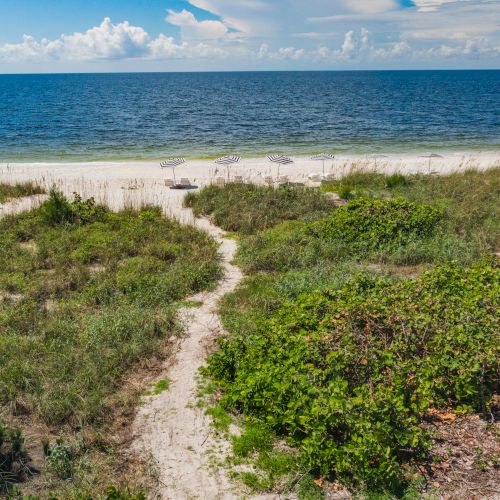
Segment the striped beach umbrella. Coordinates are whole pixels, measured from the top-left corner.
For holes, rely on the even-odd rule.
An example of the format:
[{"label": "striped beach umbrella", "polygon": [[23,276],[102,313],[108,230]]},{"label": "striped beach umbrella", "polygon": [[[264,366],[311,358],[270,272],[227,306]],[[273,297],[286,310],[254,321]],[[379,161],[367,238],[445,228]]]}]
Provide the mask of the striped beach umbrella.
[{"label": "striped beach umbrella", "polygon": [[431,162],[432,158],[442,158],[444,157],[440,155],[435,153],[428,153],[424,155],[419,156],[421,157],[419,158],[428,158],[429,160],[428,164],[429,172],[430,174],[431,170]]},{"label": "striped beach umbrella", "polygon": [[228,174],[228,181],[229,179],[229,169],[231,165],[238,163],[241,159],[241,157],[234,155],[226,155],[215,160],[215,164],[226,166]]},{"label": "striped beach umbrella", "polygon": [[286,156],[282,155],[269,155],[268,157],[269,161],[273,162],[278,164],[278,177],[279,179],[280,171],[280,167],[281,165],[285,165],[293,163],[292,159]]},{"label": "striped beach umbrella", "polygon": [[160,167],[163,168],[172,168],[174,180],[174,184],[176,183],[175,172],[175,167],[177,167],[185,163],[185,159],[183,158],[171,158],[167,160],[160,163]]},{"label": "striped beach umbrella", "polygon": [[335,156],[331,154],[326,153],[322,153],[311,157],[311,160],[318,161],[322,161],[323,178],[324,176],[325,178],[325,161],[331,160],[335,160]]}]

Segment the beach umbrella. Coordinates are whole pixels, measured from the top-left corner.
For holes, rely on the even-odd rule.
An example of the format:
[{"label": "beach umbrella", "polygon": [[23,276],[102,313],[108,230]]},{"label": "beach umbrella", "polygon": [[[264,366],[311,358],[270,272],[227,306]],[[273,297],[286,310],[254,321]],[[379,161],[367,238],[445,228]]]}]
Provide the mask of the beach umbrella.
[{"label": "beach umbrella", "polygon": [[279,178],[280,170],[280,166],[289,164],[294,163],[292,159],[286,156],[282,155],[269,155],[268,158],[271,162],[279,164],[278,165],[278,180]]},{"label": "beach umbrella", "polygon": [[372,154],[368,156],[375,160],[375,167],[377,167],[377,159],[380,159],[387,158],[389,157],[383,154]]},{"label": "beach umbrella", "polygon": [[419,158],[428,158],[429,160],[428,166],[429,170],[429,174],[431,171],[431,162],[432,158],[442,158],[444,157],[440,155],[435,153],[428,153],[424,155],[419,156],[421,157]]},{"label": "beach umbrella", "polygon": [[323,178],[324,176],[325,178],[325,161],[330,160],[334,160],[335,156],[331,154],[326,153],[322,153],[311,157],[311,160],[318,161],[322,161]]},{"label": "beach umbrella", "polygon": [[184,163],[185,163],[185,159],[183,158],[171,158],[161,163],[160,162],[160,167],[163,168],[172,168],[174,180],[174,184],[176,183],[175,172],[175,167],[179,166]]},{"label": "beach umbrella", "polygon": [[234,155],[227,155],[222,157],[215,160],[215,164],[222,165],[227,167],[228,175],[228,181],[229,179],[229,167],[234,164],[239,162],[241,159],[241,157]]}]

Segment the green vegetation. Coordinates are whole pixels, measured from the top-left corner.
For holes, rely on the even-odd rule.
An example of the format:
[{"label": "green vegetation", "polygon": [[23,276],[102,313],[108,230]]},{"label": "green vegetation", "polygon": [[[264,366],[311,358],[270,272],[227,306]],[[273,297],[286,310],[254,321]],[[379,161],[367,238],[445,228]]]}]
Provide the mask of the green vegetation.
[{"label": "green vegetation", "polygon": [[30,469],[27,463],[28,461],[24,449],[24,439],[21,429],[10,429],[0,421],[0,495],[6,493],[14,483],[24,480],[30,473]]},{"label": "green vegetation", "polygon": [[[409,459],[424,458],[428,447],[427,437],[418,424],[430,407],[454,407],[462,411],[487,409],[493,393],[499,383],[500,347],[495,307],[500,298],[500,272],[488,262],[482,262],[469,270],[450,265],[437,268],[415,280],[409,279],[393,282],[360,276],[346,282],[342,288],[300,296],[297,301],[285,303],[267,320],[262,320],[254,333],[240,332],[221,342],[219,351],[211,358],[209,372],[219,383],[224,392],[222,404],[249,417],[255,417],[286,436],[289,444],[299,447],[307,464],[328,476],[332,470],[342,480],[364,482],[372,486],[397,486],[404,478],[400,464]],[[251,449],[243,440],[237,448],[242,455]]]},{"label": "green vegetation", "polygon": [[285,186],[276,189],[272,187],[259,187],[254,185],[236,184],[228,184],[222,187],[214,186],[205,187],[200,193],[188,193],[185,199],[186,206],[191,207],[196,216],[210,216],[215,224],[228,231],[234,231],[243,234],[251,234],[271,227],[284,220],[313,220],[327,214],[334,206],[333,201],[318,191],[299,187],[292,188]]},{"label": "green vegetation", "polygon": [[[500,296],[500,274],[495,254],[499,249],[499,170],[470,172],[443,177],[366,174],[351,174],[340,183],[323,185],[323,191],[338,191],[347,186],[354,199],[342,208],[290,217],[283,215],[263,227],[230,227],[239,234],[240,245],[237,261],[249,275],[236,291],[223,299],[221,310],[228,336],[222,339],[205,372],[215,384],[217,420],[226,422],[225,410],[243,424],[243,435],[233,440],[233,457],[250,461],[255,469],[238,477],[251,490],[295,491],[300,498],[321,498],[320,480],[313,483],[311,477],[340,481],[370,495],[394,495],[415,499],[424,483],[407,471],[428,460],[430,439],[422,424],[431,412],[438,410],[487,413],[499,389],[500,329],[496,309]],[[289,446],[289,469],[271,474],[264,457],[282,451],[283,442]],[[206,214],[214,214],[226,203],[221,192],[201,193]],[[254,204],[255,220],[263,220],[266,203]],[[238,220],[244,205],[233,203],[231,220]],[[267,431],[267,439],[254,438]]]},{"label": "green vegetation", "polygon": [[[52,426],[62,426],[69,431],[89,426],[97,431],[109,422],[114,410],[127,395],[120,396],[124,377],[141,359],[161,355],[165,337],[181,332],[176,320],[176,310],[186,297],[213,286],[221,275],[217,244],[206,233],[163,217],[155,206],[113,213],[89,200],[83,201],[78,195],[70,202],[57,192],[52,192],[49,199],[38,210],[0,219],[0,404],[4,411],[13,410]],[[74,474],[67,464],[74,455],[71,442],[51,446],[47,461],[59,477]],[[165,390],[169,384],[162,380],[153,390]]]},{"label": "green vegetation", "polygon": [[461,173],[439,176],[419,175],[405,176],[398,174],[390,176],[374,173],[352,173],[346,176],[338,183],[333,182],[322,185],[324,191],[337,191],[340,185],[348,184],[359,196],[373,198],[402,198],[418,204],[428,204],[445,212],[444,226],[439,229],[442,237],[459,237],[471,247],[470,255],[483,255],[500,247],[500,205],[498,201],[500,194],[500,168],[495,168],[485,171],[469,170]]},{"label": "green vegetation", "polygon": [[309,225],[308,228],[316,237],[330,241],[338,241],[348,246],[351,251],[363,254],[371,250],[392,246],[397,247],[403,246],[410,240],[421,239],[432,234],[437,224],[443,217],[442,211],[426,205],[418,205],[401,199],[393,200],[373,200],[361,198],[353,201],[335,211],[328,217]]},{"label": "green vegetation", "polygon": [[38,194],[44,194],[45,190],[40,186],[32,182],[22,183],[10,184],[0,183],[0,203],[4,203],[14,198],[16,198],[28,196],[32,196]]},{"label": "green vegetation", "polygon": [[167,379],[161,379],[155,383],[152,388],[152,389],[147,391],[145,395],[156,395],[160,394],[165,391],[167,391],[170,387],[170,381]]}]

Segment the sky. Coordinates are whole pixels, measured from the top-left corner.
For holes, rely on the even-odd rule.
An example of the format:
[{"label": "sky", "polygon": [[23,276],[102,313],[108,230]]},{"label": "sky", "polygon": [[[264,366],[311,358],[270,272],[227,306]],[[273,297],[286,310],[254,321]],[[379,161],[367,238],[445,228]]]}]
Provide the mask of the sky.
[{"label": "sky", "polygon": [[394,69],[451,69],[500,68],[500,0],[0,0],[0,73],[155,71],[333,70]]}]

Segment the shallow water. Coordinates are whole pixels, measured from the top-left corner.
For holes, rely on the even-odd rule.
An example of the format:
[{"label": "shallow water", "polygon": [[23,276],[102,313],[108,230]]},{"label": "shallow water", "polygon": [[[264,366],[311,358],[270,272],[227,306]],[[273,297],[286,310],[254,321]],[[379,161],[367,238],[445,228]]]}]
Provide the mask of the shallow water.
[{"label": "shallow water", "polygon": [[500,150],[500,71],[390,71],[386,72],[331,72],[120,74],[24,75],[0,75],[0,162],[19,161],[147,160],[179,155],[190,157],[212,157],[231,152],[249,156],[258,156],[272,152],[306,155],[323,151],[338,153],[362,154],[371,152],[408,153],[431,150],[451,151]]}]

